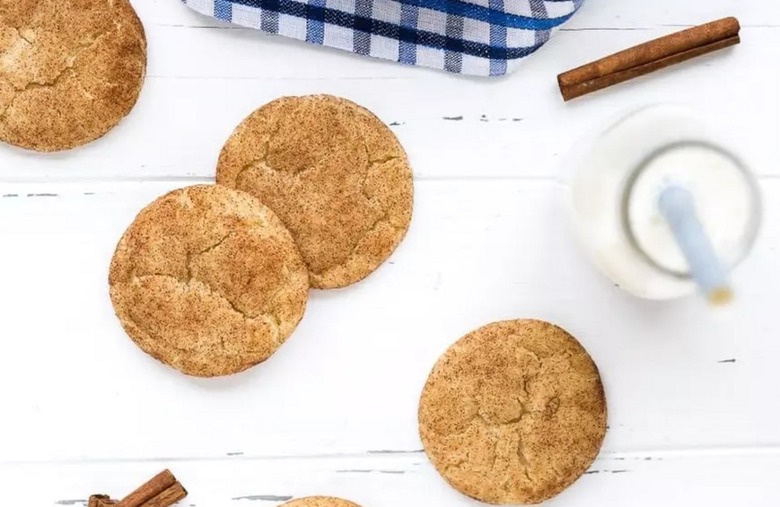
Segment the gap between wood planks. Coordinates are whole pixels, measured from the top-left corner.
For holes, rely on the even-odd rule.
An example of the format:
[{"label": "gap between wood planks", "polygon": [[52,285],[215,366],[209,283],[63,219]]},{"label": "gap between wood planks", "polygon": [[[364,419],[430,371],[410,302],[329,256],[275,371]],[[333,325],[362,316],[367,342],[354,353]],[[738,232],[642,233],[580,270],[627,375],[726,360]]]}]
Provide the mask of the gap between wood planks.
[{"label": "gap between wood planks", "polygon": [[[424,451],[420,450],[372,450],[359,453],[335,453],[304,455],[248,455],[240,451],[229,451],[222,455],[211,456],[128,458],[89,458],[23,461],[0,461],[0,467],[48,465],[83,465],[106,464],[164,463],[243,461],[296,461],[359,460],[408,461],[411,466],[416,466],[427,461]],[[625,451],[605,451],[599,454],[597,461],[621,461],[640,460],[644,461],[709,457],[775,456],[780,458],[780,443],[733,447],[707,447],[640,449]],[[340,469],[341,472],[363,473],[378,472],[398,474],[398,470],[384,470],[369,468]]]},{"label": "gap between wood planks", "polygon": [[[110,184],[174,183],[181,182],[181,186],[200,184],[215,184],[215,179],[201,176],[157,176],[137,177],[118,176],[114,177],[80,177],[53,179],[48,177],[16,178],[0,178],[0,184],[21,186],[26,185],[45,185],[49,188],[58,185],[95,184],[93,185]],[[471,175],[414,175],[414,181],[419,182],[482,182],[501,181],[527,182],[567,184],[559,175],[524,175],[520,176],[504,175],[489,175],[485,176]],[[18,198],[59,197],[59,193],[49,191],[31,192],[0,188],[0,198]],[[780,180],[780,174],[754,174],[759,181],[768,183]],[[84,195],[90,196],[102,193],[90,189],[80,192]],[[71,195],[78,192],[68,189],[67,194]]]}]

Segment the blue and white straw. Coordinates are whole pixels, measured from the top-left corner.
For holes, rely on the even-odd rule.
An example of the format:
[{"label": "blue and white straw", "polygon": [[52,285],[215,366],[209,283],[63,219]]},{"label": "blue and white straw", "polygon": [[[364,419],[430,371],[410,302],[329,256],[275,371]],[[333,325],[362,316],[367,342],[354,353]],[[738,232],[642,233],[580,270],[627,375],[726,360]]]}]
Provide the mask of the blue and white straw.
[{"label": "blue and white straw", "polygon": [[658,203],[659,209],[662,215],[666,219],[681,250],[688,263],[691,276],[707,299],[714,304],[724,304],[731,300],[732,293],[727,280],[727,274],[714,249],[712,244],[697,215],[693,195],[682,186],[670,185],[661,192]]}]

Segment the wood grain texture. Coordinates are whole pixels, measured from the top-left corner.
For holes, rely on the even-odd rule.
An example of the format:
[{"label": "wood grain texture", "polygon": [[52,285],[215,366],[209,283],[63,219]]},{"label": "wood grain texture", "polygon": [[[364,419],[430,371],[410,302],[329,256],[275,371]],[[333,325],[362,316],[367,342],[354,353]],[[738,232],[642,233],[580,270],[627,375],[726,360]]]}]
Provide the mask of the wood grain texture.
[{"label": "wood grain texture", "polygon": [[282,95],[329,93],[349,98],[372,110],[393,129],[407,150],[417,177],[431,179],[498,177],[556,177],[570,151],[583,142],[592,131],[602,129],[618,117],[644,104],[671,101],[683,103],[704,111],[718,109],[712,124],[729,128],[733,142],[759,174],[780,176],[780,144],[765,142],[762,134],[780,133],[780,66],[764,64],[780,60],[780,29],[745,26],[742,45],[634,81],[569,105],[562,103],[556,82],[556,74],[604,55],[679,29],[675,27],[652,27],[647,30],[561,31],[511,77],[489,81],[457,77],[424,69],[410,68],[260,35],[254,31],[217,30],[162,27],[146,24],[149,40],[149,76],[133,113],[101,140],[69,153],[45,157],[0,145],[0,181],[56,180],[167,177],[213,177],[220,148],[235,127],[255,108]]},{"label": "wood grain texture", "polygon": [[[308,459],[273,460],[230,459],[215,461],[189,461],[176,464],[175,473],[187,484],[198,485],[189,489],[189,497],[178,505],[182,507],[276,507],[293,498],[315,495],[336,496],[349,499],[365,507],[431,506],[440,507],[476,507],[484,505],[460,495],[448,486],[422,456],[386,456],[324,457]],[[568,490],[543,505],[553,507],[589,506],[610,507],[636,506],[641,507],[705,505],[709,507],[758,506],[771,505],[780,495],[780,487],[775,479],[780,472],[780,456],[776,451],[756,453],[744,452],[701,456],[668,454],[664,455],[639,454],[611,455],[598,459],[587,473]],[[0,465],[4,480],[2,497],[9,505],[37,507],[85,506],[83,491],[101,487],[121,490],[133,487],[133,482],[159,467],[154,461],[128,463],[86,463],[63,466],[42,464],[9,467]]]},{"label": "wood grain texture", "polygon": [[[775,304],[780,298],[780,168],[780,66],[764,64],[780,58],[780,4],[771,0],[713,0],[703,9],[699,2],[625,0],[619,3],[593,0],[513,76],[489,82],[377,61],[233,28],[198,15],[175,0],[133,0],[149,39],[149,76],[133,113],[103,139],[69,153],[42,156],[0,145],[0,334],[4,347],[0,359],[0,496],[13,507],[83,506],[91,492],[126,492],[162,468],[170,467],[190,490],[187,507],[273,507],[293,497],[323,493],[349,498],[367,507],[475,506],[444,485],[422,454],[416,427],[417,399],[434,360],[459,336],[489,321],[534,316],[562,324],[581,340],[602,370],[611,412],[604,451],[586,476],[548,505],[619,506],[764,506],[779,502],[780,378],[775,364],[780,352]],[[105,276],[115,243],[140,208],[169,189],[212,180],[220,146],[242,118],[259,105],[284,94],[330,93],[345,96],[375,111],[400,137],[415,169],[417,204],[410,234],[392,258],[364,283],[333,293],[314,292],[301,327],[267,364],[231,379],[188,380],[148,358],[124,335],[111,310]],[[726,127],[735,146],[762,178],[766,224],[752,257],[735,273],[738,300],[728,311],[713,313],[695,298],[672,304],[635,301],[599,275],[580,254],[568,229],[565,202],[569,153],[610,121],[644,104],[677,101],[705,110],[718,106],[712,123]],[[729,15],[737,15],[744,28],[742,45],[569,104],[562,104],[555,83],[557,72],[682,27]],[[105,414],[124,414],[111,422],[87,416],[98,403]]]},{"label": "wood grain texture", "polygon": [[[620,450],[780,444],[780,406],[766,401],[780,397],[774,361],[780,354],[772,303],[780,298],[780,268],[776,258],[780,243],[780,229],[765,227],[753,254],[735,274],[737,303],[726,312],[714,313],[695,297],[671,305],[636,300],[619,290],[595,271],[579,251],[570,232],[565,205],[567,186],[545,181],[418,181],[418,207],[408,237],[386,264],[364,282],[341,292],[312,292],[306,317],[285,345],[265,364],[231,378],[204,380],[187,379],[147,357],[125,336],[114,316],[107,293],[106,273],[115,242],[143,204],[181,183],[172,183],[30,184],[5,186],[3,191],[20,196],[0,198],[0,229],[5,247],[0,252],[4,317],[0,322],[0,336],[12,336],[11,353],[0,355],[0,383],[25,387],[0,391],[0,405],[14,408],[15,417],[1,420],[0,443],[4,460],[17,461],[167,457],[220,457],[235,451],[248,456],[285,456],[421,449],[416,427],[417,400],[425,379],[439,355],[461,335],[487,322],[515,318],[541,318],[561,325],[579,338],[601,369],[611,411],[606,450]],[[764,181],[766,224],[780,221],[780,180]],[[99,419],[83,418],[96,399],[106,413],[133,411],[109,426]],[[35,357],[34,376],[25,358]],[[165,413],[167,417],[147,418],[149,413]]]}]

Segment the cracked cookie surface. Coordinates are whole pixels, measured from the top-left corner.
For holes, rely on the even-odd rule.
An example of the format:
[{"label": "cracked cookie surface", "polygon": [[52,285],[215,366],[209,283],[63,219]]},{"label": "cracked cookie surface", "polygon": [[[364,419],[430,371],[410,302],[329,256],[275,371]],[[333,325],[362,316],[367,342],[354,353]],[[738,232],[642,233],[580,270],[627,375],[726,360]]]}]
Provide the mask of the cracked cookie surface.
[{"label": "cracked cookie surface", "polygon": [[276,215],[249,194],[216,185],[199,185],[176,190],[157,199],[141,211],[119,241],[111,264],[109,278],[110,294],[117,315],[126,332],[141,349],[157,359],[189,375],[209,377],[237,373],[267,359],[280,347],[296,327],[304,312],[309,290],[307,270],[291,236]]},{"label": "cracked cookie surface", "polygon": [[343,499],[332,497],[326,497],[319,496],[315,497],[309,497],[292,500],[279,507],[361,507],[357,504]]},{"label": "cracked cookie surface", "polygon": [[527,504],[538,503],[557,495],[585,472],[597,456],[606,431],[606,403],[598,369],[583,347],[566,331],[550,323],[534,320],[516,320],[489,324],[466,335],[446,351],[433,368],[422,393],[419,409],[419,429],[426,453],[442,476],[457,490],[475,499],[492,504]]},{"label": "cracked cookie surface", "polygon": [[308,267],[312,286],[319,288],[338,288],[360,281],[381,265],[392,253],[406,234],[412,216],[413,194],[412,174],[405,152],[391,130],[368,110],[348,100],[326,95],[280,98],[256,110],[237,127],[223,148],[219,158],[217,177],[218,183],[249,192],[275,211],[293,235]]},{"label": "cracked cookie surface", "polygon": [[101,137],[130,112],[139,95],[146,69],[146,41],[142,24],[127,0],[17,0],[0,4],[0,140],[23,148],[41,151],[59,151],[82,145]]}]

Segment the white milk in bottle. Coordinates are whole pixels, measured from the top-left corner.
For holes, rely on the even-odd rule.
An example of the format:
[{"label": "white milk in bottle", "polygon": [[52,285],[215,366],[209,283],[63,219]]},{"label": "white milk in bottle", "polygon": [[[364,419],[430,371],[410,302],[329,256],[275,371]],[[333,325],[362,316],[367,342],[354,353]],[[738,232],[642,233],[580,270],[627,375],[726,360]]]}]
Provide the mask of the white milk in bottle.
[{"label": "white milk in bottle", "polygon": [[[708,256],[726,273],[732,269],[748,254],[756,236],[760,219],[760,198],[754,178],[742,162],[725,147],[723,142],[691,112],[678,106],[652,106],[631,114],[603,133],[575,163],[571,186],[574,228],[586,250],[597,266],[621,288],[637,296],[650,299],[672,299],[692,293],[705,284],[697,274],[697,255],[706,261]],[[680,225],[662,211],[664,198],[680,193],[690,201],[688,221]],[[722,291],[708,294],[713,300],[726,296]],[[714,269],[704,266],[705,276]]]}]

